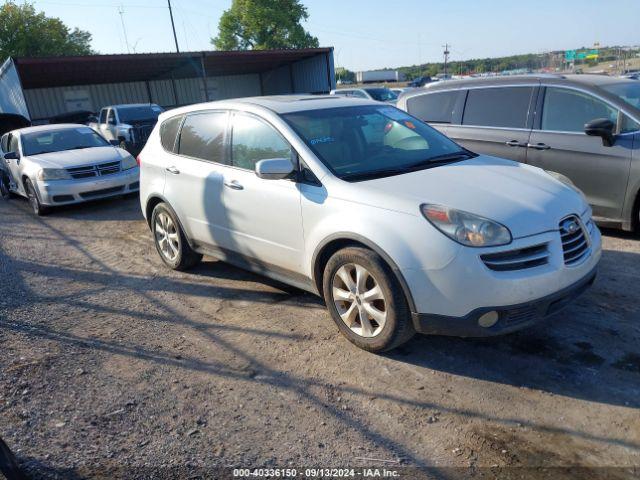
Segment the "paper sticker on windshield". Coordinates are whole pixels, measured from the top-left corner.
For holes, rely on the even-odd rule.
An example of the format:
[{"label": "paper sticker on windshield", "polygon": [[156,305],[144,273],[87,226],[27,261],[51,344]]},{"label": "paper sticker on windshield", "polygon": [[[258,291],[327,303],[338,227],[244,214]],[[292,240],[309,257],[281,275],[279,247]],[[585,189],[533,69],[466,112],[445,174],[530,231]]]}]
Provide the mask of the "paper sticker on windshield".
[{"label": "paper sticker on windshield", "polygon": [[326,137],[315,138],[310,140],[310,145],[315,145],[325,143],[330,143],[335,142],[335,138],[328,136],[324,136]]},{"label": "paper sticker on windshield", "polygon": [[94,132],[86,127],[83,128],[78,128],[74,129],[77,130],[75,131],[81,134],[91,134]]},{"label": "paper sticker on windshield", "polygon": [[386,107],[379,109],[380,113],[393,120],[398,121],[410,120],[411,118],[405,113],[397,109],[393,108]]}]

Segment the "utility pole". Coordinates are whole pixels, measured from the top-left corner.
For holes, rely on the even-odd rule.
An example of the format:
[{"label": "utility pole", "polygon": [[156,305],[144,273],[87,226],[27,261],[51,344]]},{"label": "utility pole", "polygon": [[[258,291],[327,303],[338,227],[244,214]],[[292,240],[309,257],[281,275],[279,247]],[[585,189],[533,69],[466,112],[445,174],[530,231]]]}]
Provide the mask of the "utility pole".
[{"label": "utility pole", "polygon": [[167,0],[168,2],[168,7],[170,15],[175,45],[177,53],[180,53],[175,27],[173,15],[172,13],[171,0]]},{"label": "utility pole", "polygon": [[449,50],[450,46],[447,42],[447,44],[443,45],[444,49],[444,77],[446,80],[447,76],[447,68],[450,52]]},{"label": "utility pole", "polygon": [[124,35],[125,42],[128,54],[129,53],[131,53],[130,50],[127,34],[125,25],[123,17],[124,13],[124,9],[122,5],[118,7],[118,12],[120,15],[122,27]]}]

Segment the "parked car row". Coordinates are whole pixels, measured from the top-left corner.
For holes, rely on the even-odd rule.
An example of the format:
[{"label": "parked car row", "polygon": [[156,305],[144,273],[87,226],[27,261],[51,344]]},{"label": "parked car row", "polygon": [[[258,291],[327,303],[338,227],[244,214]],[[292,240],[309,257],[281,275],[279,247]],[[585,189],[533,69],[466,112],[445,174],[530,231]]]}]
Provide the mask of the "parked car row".
[{"label": "parked car row", "polygon": [[[498,335],[530,326],[566,305],[594,282],[602,244],[595,220],[619,220],[624,229],[633,224],[633,214],[626,218],[629,198],[637,211],[640,182],[638,93],[634,81],[532,76],[464,82],[452,82],[402,94],[397,104],[352,95],[257,97],[193,105],[161,113],[138,159],[141,205],[160,258],[170,269],[190,269],[207,254],[322,296],[339,330],[355,345],[375,353],[399,346],[417,332],[469,336]],[[15,130],[1,139],[5,162],[20,160],[11,172],[11,191],[28,196],[37,213],[67,187],[75,196],[86,185],[108,195],[101,183],[120,176],[127,191],[139,185],[126,183],[138,175],[134,158],[84,125]],[[88,161],[93,150],[117,155],[118,171],[102,171],[103,157]],[[47,129],[69,129],[84,142],[55,139]]]}]

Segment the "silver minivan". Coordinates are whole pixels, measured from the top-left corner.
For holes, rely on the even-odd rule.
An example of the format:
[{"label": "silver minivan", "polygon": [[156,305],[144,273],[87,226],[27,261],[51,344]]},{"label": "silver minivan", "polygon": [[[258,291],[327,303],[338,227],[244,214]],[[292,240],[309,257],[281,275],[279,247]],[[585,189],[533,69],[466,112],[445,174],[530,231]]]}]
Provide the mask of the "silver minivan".
[{"label": "silver minivan", "polygon": [[398,107],[427,122],[465,147],[475,152],[506,158],[533,165],[565,176],[584,193],[593,209],[594,216],[599,223],[629,230],[637,229],[640,219],[640,81],[596,75],[527,75],[513,77],[481,78],[439,83],[403,96],[398,101]]}]

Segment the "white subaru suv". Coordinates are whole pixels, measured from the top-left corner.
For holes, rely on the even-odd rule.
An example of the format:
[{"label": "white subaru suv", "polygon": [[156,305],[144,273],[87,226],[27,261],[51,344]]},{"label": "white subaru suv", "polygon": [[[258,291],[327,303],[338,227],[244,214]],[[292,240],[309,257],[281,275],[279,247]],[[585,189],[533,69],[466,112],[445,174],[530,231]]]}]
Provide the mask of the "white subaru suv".
[{"label": "white subaru suv", "polygon": [[203,253],[321,295],[341,332],[358,347],[377,352],[394,348],[411,338],[415,332],[471,336],[496,335],[520,329],[554,313],[593,284],[601,252],[601,237],[582,194],[536,167],[470,152],[407,113],[379,102],[335,96],[285,96],[237,99],[189,106],[163,113],[140,157],[141,207],[153,233],[157,250],[164,263],[174,269],[187,269],[201,260]]}]

